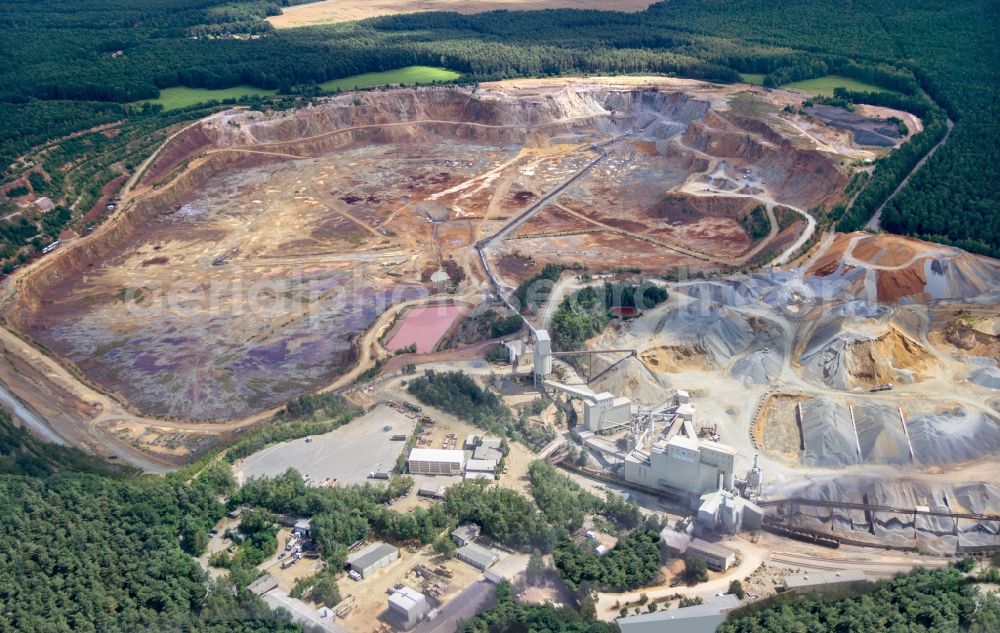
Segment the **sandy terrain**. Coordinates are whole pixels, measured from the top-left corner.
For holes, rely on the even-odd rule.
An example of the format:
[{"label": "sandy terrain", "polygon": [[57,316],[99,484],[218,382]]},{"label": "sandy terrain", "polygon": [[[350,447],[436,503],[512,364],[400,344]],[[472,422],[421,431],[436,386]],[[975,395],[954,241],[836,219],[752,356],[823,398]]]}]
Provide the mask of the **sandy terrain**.
[{"label": "sandy terrain", "polygon": [[269,17],[268,21],[277,28],[291,28],[315,24],[325,24],[358,20],[377,16],[407,14],[428,11],[453,11],[464,14],[470,14],[498,10],[533,10],[566,8],[636,12],[644,10],[654,2],[649,0],[431,0],[323,0],[319,2],[282,8],[282,15]]}]

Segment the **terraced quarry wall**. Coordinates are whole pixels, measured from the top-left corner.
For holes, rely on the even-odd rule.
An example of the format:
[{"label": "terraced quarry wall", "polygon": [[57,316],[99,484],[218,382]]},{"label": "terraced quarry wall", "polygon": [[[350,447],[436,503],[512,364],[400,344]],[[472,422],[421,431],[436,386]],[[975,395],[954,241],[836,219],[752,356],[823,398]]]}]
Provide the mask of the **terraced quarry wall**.
[{"label": "terraced quarry wall", "polygon": [[[682,266],[712,271],[726,268],[725,257],[759,252],[776,234],[757,241],[747,235],[740,218],[757,204],[779,203],[805,209],[835,200],[848,177],[837,168],[837,159],[791,133],[776,102],[757,120],[729,108],[736,88],[663,80],[663,85],[587,84],[487,85],[477,90],[449,88],[396,90],[344,95],[301,110],[274,113],[234,110],[210,117],[182,133],[152,162],[137,190],[113,224],[51,256],[22,281],[18,295],[5,311],[6,320],[85,372],[89,378],[149,414],[192,419],[237,418],[326,384],[352,365],[363,333],[387,308],[443,290],[425,279],[447,259],[464,270],[466,280],[449,291],[470,297],[482,290],[483,273],[471,247],[528,209],[538,214],[498,244],[499,255],[529,252],[533,261],[507,281],[512,284],[546,262],[591,261],[595,269],[641,264],[651,274]],[[533,210],[553,190],[560,194]]]}]

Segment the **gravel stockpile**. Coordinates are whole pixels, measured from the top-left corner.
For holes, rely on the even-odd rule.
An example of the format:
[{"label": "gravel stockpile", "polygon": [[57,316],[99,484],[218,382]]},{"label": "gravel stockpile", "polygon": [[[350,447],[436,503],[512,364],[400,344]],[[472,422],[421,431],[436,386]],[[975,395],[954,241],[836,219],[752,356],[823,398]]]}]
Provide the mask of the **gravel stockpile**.
[{"label": "gravel stockpile", "polygon": [[982,412],[968,412],[962,408],[957,407],[944,413],[914,415],[908,422],[908,430],[917,460],[921,463],[942,465],[965,462],[1000,452],[1000,421]]},{"label": "gravel stockpile", "polygon": [[857,453],[857,444],[848,408],[841,402],[826,398],[814,398],[801,405],[802,417],[801,422],[804,451],[802,461],[807,464],[817,466],[840,466],[860,463],[860,458]]},{"label": "gravel stockpile", "polygon": [[[863,510],[856,510],[799,505],[792,510],[792,523],[802,527],[829,532],[847,538],[905,546],[916,546],[922,552],[945,554],[961,553],[970,548],[1000,545],[1000,523],[921,515],[881,512],[871,515]],[[923,481],[897,481],[876,477],[857,476],[820,479],[782,491],[774,497],[793,497],[909,508],[923,506],[945,512],[967,512],[994,514],[1000,512],[1000,487],[990,483],[960,484],[933,484]]]},{"label": "gravel stockpile", "polygon": [[996,390],[1000,390],[1000,370],[995,367],[986,367],[973,371],[969,376],[969,380],[981,386]]}]

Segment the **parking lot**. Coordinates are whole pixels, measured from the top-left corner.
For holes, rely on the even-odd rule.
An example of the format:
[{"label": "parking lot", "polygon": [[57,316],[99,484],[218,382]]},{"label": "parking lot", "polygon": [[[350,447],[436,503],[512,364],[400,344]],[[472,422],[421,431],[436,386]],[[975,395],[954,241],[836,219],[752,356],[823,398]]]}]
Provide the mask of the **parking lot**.
[{"label": "parking lot", "polygon": [[406,442],[391,440],[394,435],[410,436],[417,421],[385,405],[379,405],[364,415],[329,433],[294,440],[269,447],[234,464],[235,475],[240,483],[252,477],[280,475],[289,468],[295,468],[313,485],[360,483],[365,481],[370,472],[391,471]]}]

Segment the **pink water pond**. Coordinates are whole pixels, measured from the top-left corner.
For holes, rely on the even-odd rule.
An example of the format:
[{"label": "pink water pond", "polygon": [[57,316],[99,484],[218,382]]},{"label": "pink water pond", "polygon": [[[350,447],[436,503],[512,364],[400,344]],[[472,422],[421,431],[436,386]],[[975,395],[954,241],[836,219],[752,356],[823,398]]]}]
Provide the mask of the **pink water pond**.
[{"label": "pink water pond", "polygon": [[388,349],[395,350],[407,347],[415,343],[417,352],[424,353],[433,351],[443,336],[455,322],[464,313],[464,307],[459,305],[441,305],[412,308],[405,315],[401,323],[387,345]]}]

